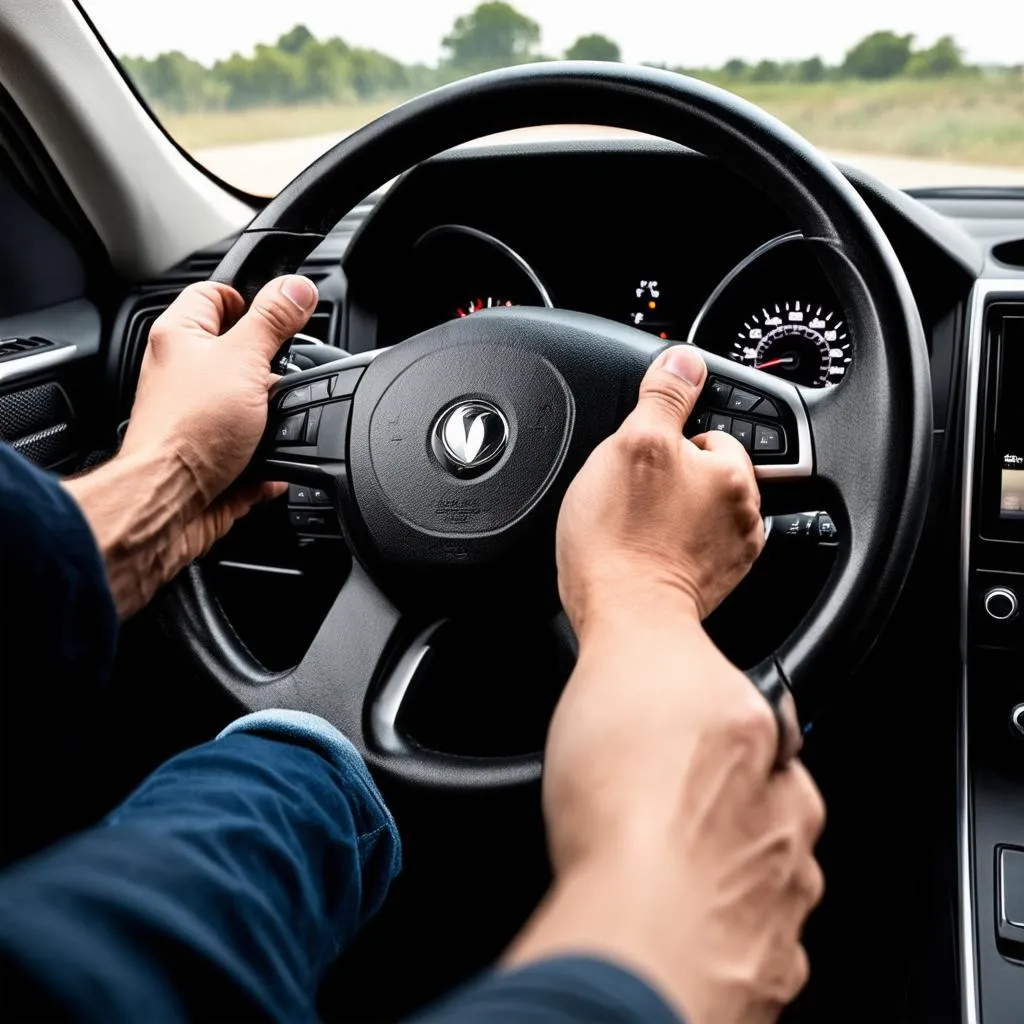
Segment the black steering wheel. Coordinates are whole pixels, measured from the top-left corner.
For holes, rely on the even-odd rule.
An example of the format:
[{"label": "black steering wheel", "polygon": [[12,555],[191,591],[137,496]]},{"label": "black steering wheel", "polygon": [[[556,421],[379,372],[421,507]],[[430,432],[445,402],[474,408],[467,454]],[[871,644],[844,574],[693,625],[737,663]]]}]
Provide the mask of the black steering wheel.
[{"label": "black steering wheel", "polygon": [[[418,654],[406,622],[443,618],[451,609],[485,606],[499,623],[504,609],[524,601],[555,604],[553,527],[562,495],[591,450],[619,425],[636,400],[640,378],[665,343],[622,324],[565,310],[511,307],[442,324],[400,344],[286,377],[272,395],[269,430],[254,467],[265,476],[332,488],[354,559],[353,569],[305,657],[294,670],[271,674],[244,649],[206,589],[198,565],[179,579],[171,602],[173,625],[200,668],[248,709],[282,706],[318,712],[350,737],[375,771],[413,783],[456,788],[503,787],[538,779],[541,753],[512,758],[455,757],[417,747],[395,723]],[[754,106],[706,83],[654,69],[574,62],[535,64],[476,76],[414,99],[343,140],[290,183],[243,232],[212,276],[252,298],[265,280],[295,270],[345,213],[381,184],[433,154],[483,134],[541,124],[588,123],[635,129],[690,146],[730,167],[780,205],[814,248],[847,316],[857,356],[840,385],[813,392],[708,353],[707,403],[729,386],[753,396],[765,443],[752,454],[765,496],[791,507],[829,507],[845,540],[823,593],[792,635],[748,675],[776,707],[789,689],[804,703],[852,672],[877,636],[906,578],[923,523],[931,447],[932,408],[928,357],[922,326],[905,276],[874,216],[844,177],[806,141]],[[480,686],[487,686],[488,666],[480,665]]]}]

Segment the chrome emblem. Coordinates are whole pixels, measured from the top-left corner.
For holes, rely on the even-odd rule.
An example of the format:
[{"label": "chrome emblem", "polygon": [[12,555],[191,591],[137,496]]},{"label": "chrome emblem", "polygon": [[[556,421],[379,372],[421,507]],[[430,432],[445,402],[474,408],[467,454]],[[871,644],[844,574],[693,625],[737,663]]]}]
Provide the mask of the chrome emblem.
[{"label": "chrome emblem", "polygon": [[445,457],[453,469],[460,474],[481,470],[499,458],[507,446],[509,435],[508,423],[499,409],[489,403],[477,399],[458,403],[444,412],[437,423],[435,434]]}]

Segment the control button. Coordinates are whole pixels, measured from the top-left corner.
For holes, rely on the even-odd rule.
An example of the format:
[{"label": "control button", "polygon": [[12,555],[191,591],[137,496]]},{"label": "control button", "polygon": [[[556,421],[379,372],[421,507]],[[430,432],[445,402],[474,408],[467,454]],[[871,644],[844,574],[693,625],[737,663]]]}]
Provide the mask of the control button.
[{"label": "control button", "polygon": [[303,485],[290,485],[288,498],[289,504],[300,505],[307,505],[311,503],[310,489]]},{"label": "control button", "polygon": [[694,414],[688,422],[687,427],[689,427],[691,435],[696,435],[702,433],[707,429],[707,425],[709,414],[706,410]]},{"label": "control button", "polygon": [[322,533],[335,532],[334,525],[334,518],[333,513],[328,513],[317,511],[312,511],[307,514],[307,528],[313,531]]},{"label": "control button", "polygon": [[719,408],[727,408],[733,389],[727,382],[720,380],[716,378],[712,378],[707,387],[707,391],[710,403]]},{"label": "control button", "polygon": [[837,528],[832,518],[829,514],[822,512],[817,517],[816,525],[818,538],[824,543],[836,542],[838,536],[837,532]]},{"label": "control button", "polygon": [[275,440],[280,444],[302,444],[303,433],[306,425],[307,417],[306,413],[301,413],[286,418],[278,424],[275,433]]},{"label": "control button", "polygon": [[364,371],[364,367],[357,367],[340,372],[330,382],[330,393],[332,397],[345,397],[353,394],[357,384]]},{"label": "control button", "polygon": [[293,389],[285,393],[280,405],[281,410],[293,408],[308,404],[311,400],[311,390],[309,386],[301,386]]},{"label": "control button", "polygon": [[752,424],[748,421],[737,419],[733,419],[731,432],[732,436],[738,440],[748,452],[751,450],[752,442]]},{"label": "control button", "polygon": [[311,410],[308,415],[308,424],[305,431],[305,440],[307,445],[316,445],[318,437],[319,428],[321,420],[323,408],[318,407]]},{"label": "control button", "polygon": [[778,410],[774,403],[767,398],[763,398],[753,411],[758,415],[771,418],[778,418],[779,414]]},{"label": "control button", "polygon": [[742,412],[747,412],[751,411],[760,399],[759,395],[736,388],[732,392],[726,407],[733,411]]},{"label": "control button", "polygon": [[1024,736],[1024,703],[1015,706],[1011,711],[1010,719],[1011,725],[1018,733]]},{"label": "control button", "polygon": [[708,431],[722,431],[727,433],[731,432],[732,426],[732,421],[731,417],[720,415],[722,414],[712,414],[709,419],[708,426]]},{"label": "control button", "polygon": [[1016,594],[1007,587],[996,587],[989,590],[984,596],[983,603],[986,613],[993,619],[997,621],[1007,621],[1013,619],[1018,613],[1018,600]]},{"label": "control button", "polygon": [[762,453],[779,453],[782,449],[780,431],[773,427],[764,426],[759,424],[755,426],[754,451]]},{"label": "control button", "polygon": [[309,494],[313,505],[330,505],[331,501],[327,491],[321,488],[314,487],[309,489]]},{"label": "control button", "polygon": [[1018,928],[1024,928],[1024,850],[1002,847],[999,852],[1000,856],[999,885],[1001,891],[1000,908],[1000,922]]},{"label": "control button", "polygon": [[326,401],[329,396],[329,379],[314,381],[310,386],[311,399],[313,402]]},{"label": "control button", "polygon": [[305,528],[308,524],[308,518],[310,513],[306,511],[296,510],[291,510],[289,513],[289,521],[292,526],[298,528]]}]

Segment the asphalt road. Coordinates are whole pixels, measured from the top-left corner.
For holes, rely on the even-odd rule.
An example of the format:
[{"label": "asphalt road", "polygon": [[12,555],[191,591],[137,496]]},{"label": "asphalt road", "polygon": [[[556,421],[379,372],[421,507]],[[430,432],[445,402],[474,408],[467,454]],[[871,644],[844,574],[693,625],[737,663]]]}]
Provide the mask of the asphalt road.
[{"label": "asphalt road", "polygon": [[[197,150],[194,155],[213,172],[233,184],[256,194],[273,194],[310,163],[348,133],[331,134]],[[856,154],[834,152],[829,154],[834,160],[855,165],[897,188],[974,185],[995,186],[1024,186],[1024,168],[987,166],[886,155]],[[489,138],[598,138],[631,133],[581,126],[557,126],[545,128],[524,129]],[[470,145],[479,145],[490,140],[478,140]]]}]

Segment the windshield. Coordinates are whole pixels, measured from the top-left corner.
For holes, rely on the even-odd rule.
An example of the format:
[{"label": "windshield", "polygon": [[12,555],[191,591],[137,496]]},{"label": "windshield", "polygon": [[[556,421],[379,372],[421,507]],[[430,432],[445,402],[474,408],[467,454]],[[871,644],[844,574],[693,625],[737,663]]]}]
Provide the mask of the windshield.
[{"label": "windshield", "polygon": [[[411,96],[481,70],[563,57],[648,63],[705,79],[743,96],[779,117],[834,158],[859,166],[896,187],[1024,186],[1024,40],[1007,26],[1008,0],[978,0],[954,6],[928,0],[860,0],[835,18],[816,0],[738,0],[695,7],[672,0],[593,2],[558,0],[470,3],[460,0],[380,0],[358,5],[332,0],[294,0],[285,4],[230,0],[85,0],[89,15],[169,133],[213,174],[250,193],[272,195],[335,141]],[[581,133],[578,126],[542,130],[544,137]]]}]

